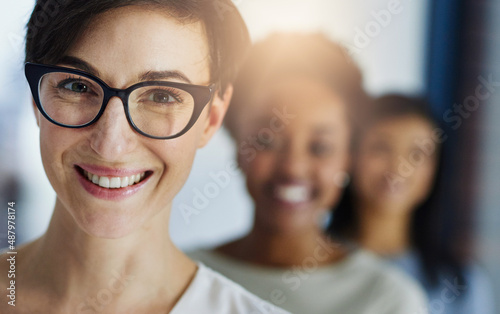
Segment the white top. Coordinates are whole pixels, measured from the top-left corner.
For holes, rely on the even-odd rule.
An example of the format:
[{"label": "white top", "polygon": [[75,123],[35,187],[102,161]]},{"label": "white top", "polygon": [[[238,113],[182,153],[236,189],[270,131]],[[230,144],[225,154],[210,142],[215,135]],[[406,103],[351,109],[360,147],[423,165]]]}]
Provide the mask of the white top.
[{"label": "white top", "polygon": [[242,287],[198,262],[198,268],[197,273],[185,292],[170,313],[173,314],[269,314],[286,314],[289,313],[267,302],[262,300],[249,292]]},{"label": "white top", "polygon": [[319,267],[314,257],[304,259],[301,267],[287,268],[277,268],[263,267],[236,260],[213,251],[199,250],[188,254],[192,259],[200,261],[238,283],[256,295],[296,314],[330,314],[334,313],[347,314],[427,314],[427,302],[424,292],[417,283],[398,270],[387,264],[373,254],[363,250],[355,250],[341,261],[331,265]]}]

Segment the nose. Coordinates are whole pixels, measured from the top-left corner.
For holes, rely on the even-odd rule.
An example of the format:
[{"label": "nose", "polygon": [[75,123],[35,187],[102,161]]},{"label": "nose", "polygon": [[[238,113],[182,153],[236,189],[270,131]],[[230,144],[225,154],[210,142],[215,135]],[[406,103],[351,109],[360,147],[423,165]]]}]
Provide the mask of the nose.
[{"label": "nose", "polygon": [[137,135],[131,127],[128,122],[125,114],[125,110],[122,101],[117,97],[112,97],[109,102],[104,112],[97,122],[92,126],[92,132],[90,141],[90,145],[94,152],[101,156],[104,160],[113,161],[122,160],[122,157],[135,149],[137,144]]},{"label": "nose", "polygon": [[307,152],[307,150],[296,143],[290,142],[283,146],[279,153],[280,157],[277,161],[277,169],[281,176],[292,179],[302,178],[306,176],[309,170],[310,166],[310,161]]},{"label": "nose", "polygon": [[394,151],[387,157],[385,168],[386,166],[386,171],[391,172],[389,173],[395,174],[402,177],[409,177],[412,173],[412,169],[407,167],[409,166],[402,162],[405,160],[405,156],[402,152]]}]

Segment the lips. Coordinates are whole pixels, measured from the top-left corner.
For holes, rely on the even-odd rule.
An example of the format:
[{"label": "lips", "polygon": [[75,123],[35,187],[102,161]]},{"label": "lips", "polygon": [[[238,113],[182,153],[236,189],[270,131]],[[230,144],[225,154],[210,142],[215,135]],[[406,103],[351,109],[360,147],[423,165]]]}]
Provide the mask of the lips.
[{"label": "lips", "polygon": [[85,165],[75,165],[75,169],[78,175],[78,180],[86,191],[97,198],[108,200],[120,201],[132,195],[141,190],[152,175],[153,171],[149,170],[118,168],[111,168],[87,164]]}]

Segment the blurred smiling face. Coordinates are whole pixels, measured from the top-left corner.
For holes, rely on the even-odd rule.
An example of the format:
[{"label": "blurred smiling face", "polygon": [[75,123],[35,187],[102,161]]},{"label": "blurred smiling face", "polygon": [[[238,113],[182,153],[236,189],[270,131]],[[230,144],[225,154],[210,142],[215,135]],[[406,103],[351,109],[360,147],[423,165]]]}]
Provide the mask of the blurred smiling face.
[{"label": "blurred smiling face", "polygon": [[[405,117],[390,118],[376,124],[368,130],[360,143],[355,156],[353,179],[355,197],[359,199],[366,204],[371,204],[383,210],[393,211],[410,210],[425,200],[430,192],[436,169],[437,161],[436,144],[432,142],[433,134],[433,127],[429,122],[418,116],[409,116]],[[424,150],[417,143],[431,143],[432,147],[428,147]]]},{"label": "blurred smiling face", "polygon": [[[167,140],[150,139],[132,130],[126,118],[122,101],[114,96],[109,102],[104,113],[96,123],[80,129],[62,128],[51,123],[36,112],[40,130],[41,152],[45,171],[57,195],[56,210],[63,210],[70,226],[74,223],[87,233],[98,237],[115,238],[129,234],[169,207],[173,198],[183,185],[189,173],[196,150],[206,143],[214,130],[209,125],[208,104],[190,131],[178,138]],[[71,60],[58,65],[87,71],[91,70],[111,87],[123,89],[141,81],[145,74],[169,71],[183,74],[175,77],[155,79],[202,85],[209,85],[208,46],[201,23],[182,24],[158,10],[154,11],[139,6],[128,6],[106,12],[96,17],[67,53]],[[213,106],[220,104],[221,100],[216,97]]]},{"label": "blurred smiling face", "polygon": [[317,228],[319,216],[330,208],[338,199],[340,192],[339,186],[335,184],[337,177],[347,169],[349,144],[349,128],[343,100],[322,82],[314,79],[301,77],[289,77],[259,92],[258,100],[247,106],[241,108],[238,138],[240,147],[239,162],[246,175],[247,187],[255,203],[255,224],[265,229],[288,233]]}]

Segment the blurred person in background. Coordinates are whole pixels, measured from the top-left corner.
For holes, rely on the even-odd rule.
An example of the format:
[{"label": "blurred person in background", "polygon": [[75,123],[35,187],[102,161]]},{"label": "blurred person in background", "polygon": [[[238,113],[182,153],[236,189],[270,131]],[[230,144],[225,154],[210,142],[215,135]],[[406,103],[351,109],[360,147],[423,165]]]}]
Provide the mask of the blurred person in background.
[{"label": "blurred person in background", "polygon": [[466,231],[455,227],[450,217],[443,217],[443,200],[440,196],[441,163],[445,159],[440,147],[446,136],[432,116],[429,106],[425,100],[397,95],[386,95],[375,100],[367,121],[354,145],[351,185],[347,187],[341,200],[333,210],[333,218],[328,230],[335,236],[355,241],[365,248],[385,258],[418,280],[427,291],[430,313],[465,314],[493,314],[493,301],[491,287],[483,272],[476,266],[467,267],[465,256],[459,249],[461,242],[448,240]]},{"label": "blurred person in background", "polygon": [[351,138],[367,97],[363,89],[361,72],[341,47],[321,34],[275,34],[254,46],[236,81],[234,97],[225,122],[238,146],[238,162],[246,177],[246,184],[255,206],[253,226],[250,233],[241,238],[211,250],[199,250],[189,253],[193,259],[197,259],[242,285],[254,293],[294,313],[330,314],[335,313],[425,313],[426,301],[422,290],[416,283],[369,252],[341,244],[329,238],[324,230],[324,219],[341,195],[350,161]]},{"label": "blurred person in background", "polygon": [[[45,172],[57,196],[50,224],[45,234],[20,248],[12,256],[7,252],[2,255],[0,268],[5,275],[0,277],[1,287],[16,299],[0,303],[0,313],[285,313],[201,264],[195,263],[172,244],[168,228],[172,201],[188,177],[196,151],[207,143],[221,124],[232,94],[232,82],[249,42],[246,26],[234,4],[228,0],[177,1],[169,0],[108,0],[62,1],[38,0],[34,9],[27,30],[25,73],[33,95],[33,107],[40,132],[40,148]],[[223,18],[219,17],[218,4],[227,7]],[[15,265],[15,277],[6,275]]]}]

